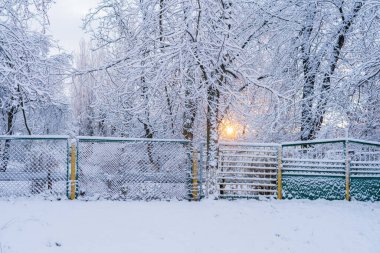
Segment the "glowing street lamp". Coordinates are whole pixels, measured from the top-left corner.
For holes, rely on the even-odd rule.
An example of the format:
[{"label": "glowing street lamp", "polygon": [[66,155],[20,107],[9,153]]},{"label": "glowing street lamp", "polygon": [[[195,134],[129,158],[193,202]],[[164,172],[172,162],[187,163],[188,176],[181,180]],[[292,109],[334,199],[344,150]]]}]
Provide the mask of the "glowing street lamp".
[{"label": "glowing street lamp", "polygon": [[235,130],[233,126],[231,125],[227,126],[226,125],[225,132],[227,136],[233,137],[233,136],[235,132]]},{"label": "glowing street lamp", "polygon": [[241,127],[239,123],[229,120],[225,119],[224,121],[223,119],[219,128],[220,132],[220,135],[221,139],[228,140],[236,140],[238,137],[240,130]]}]

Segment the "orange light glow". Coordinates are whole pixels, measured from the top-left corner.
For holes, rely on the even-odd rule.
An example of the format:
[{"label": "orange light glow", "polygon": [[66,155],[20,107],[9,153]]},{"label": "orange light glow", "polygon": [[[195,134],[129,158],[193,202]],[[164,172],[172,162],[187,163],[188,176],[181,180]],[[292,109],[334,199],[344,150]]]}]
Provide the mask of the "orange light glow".
[{"label": "orange light glow", "polygon": [[226,126],[225,131],[227,136],[233,136],[233,135],[235,131],[233,126]]},{"label": "orange light glow", "polygon": [[219,127],[220,138],[223,140],[237,140],[241,135],[243,131],[243,126],[236,121],[229,119],[223,119]]}]

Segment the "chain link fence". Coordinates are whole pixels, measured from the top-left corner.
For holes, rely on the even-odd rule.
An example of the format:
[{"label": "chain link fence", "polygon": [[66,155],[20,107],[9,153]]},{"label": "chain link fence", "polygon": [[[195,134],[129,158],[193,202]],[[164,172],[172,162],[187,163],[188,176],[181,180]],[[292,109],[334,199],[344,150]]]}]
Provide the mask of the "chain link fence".
[{"label": "chain link fence", "polygon": [[191,199],[198,200],[212,191],[219,197],[232,197],[275,196],[277,190],[278,197],[310,199],[348,199],[380,201],[380,143],[349,139],[325,140],[276,144],[223,143],[219,144],[218,165],[215,190],[210,187],[211,173],[207,171],[207,154],[204,143],[200,144],[197,154],[189,141],[177,140],[137,139],[113,138],[78,137],[73,147],[70,153],[68,136],[0,136],[0,197],[38,196],[60,198],[66,195],[70,198],[88,199],[141,200]]},{"label": "chain link fence", "polygon": [[53,196],[59,198],[63,197],[67,194],[68,160],[68,137],[64,136],[57,137],[29,136],[0,136],[0,197],[36,196],[36,195],[48,197]]},{"label": "chain link fence", "polygon": [[190,142],[177,140],[135,139],[78,137],[77,152],[78,156],[77,167],[78,186],[77,191],[78,197],[82,199],[110,199],[119,200],[130,199],[134,200],[171,199],[190,199],[194,197],[194,192],[199,190],[198,175],[194,175],[192,170],[191,149]]}]

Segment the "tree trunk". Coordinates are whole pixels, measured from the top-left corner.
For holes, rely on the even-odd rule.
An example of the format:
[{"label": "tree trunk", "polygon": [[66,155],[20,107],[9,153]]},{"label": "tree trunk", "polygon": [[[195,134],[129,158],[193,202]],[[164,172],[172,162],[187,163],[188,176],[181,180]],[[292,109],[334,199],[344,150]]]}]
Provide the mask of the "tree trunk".
[{"label": "tree trunk", "polygon": [[214,194],[214,189],[215,191],[217,181],[216,179],[216,175],[218,167],[218,120],[219,98],[219,90],[214,85],[210,85],[208,89],[208,94],[207,117],[207,143],[206,147],[207,151],[207,167],[208,177],[210,181],[209,184],[209,193],[210,195]]},{"label": "tree trunk", "polygon": [[321,129],[326,111],[329,98],[328,94],[329,94],[331,86],[331,77],[334,73],[337,67],[340,54],[345,44],[347,34],[351,27],[357,14],[360,10],[363,4],[358,2],[355,5],[351,15],[349,19],[344,18],[342,6],[340,9],[341,16],[343,24],[338,34],[339,34],[334,46],[331,59],[332,58],[328,71],[324,75],[322,83],[321,93],[318,100],[317,104],[316,113],[317,114],[314,123],[313,121],[313,126],[312,130],[314,135]]},{"label": "tree trunk", "polygon": [[[11,140],[7,139],[5,141],[3,154],[1,159],[2,163],[0,170],[1,172],[5,172],[7,169],[10,157],[10,153],[9,153],[11,142]],[[7,114],[8,118],[7,123],[7,130],[6,134],[8,135],[12,135],[13,133],[13,124],[14,114],[16,113],[17,109],[16,107],[12,107],[8,113]]]},{"label": "tree trunk", "polygon": [[189,96],[191,96],[191,92],[190,88],[186,88],[184,106],[185,104],[185,110],[183,114],[183,120],[182,133],[185,139],[191,141],[193,141],[194,133],[193,134],[193,129],[197,111],[196,109],[196,105],[194,99]]},{"label": "tree trunk", "polygon": [[[339,8],[341,16],[342,24],[337,33],[338,37],[333,45],[331,56],[327,56],[329,64],[328,69],[323,75],[322,86],[319,94],[316,98],[314,89],[316,81],[316,74],[321,63],[322,59],[316,59],[312,60],[309,43],[311,39],[312,26],[312,22],[305,26],[301,33],[303,37],[303,43],[301,47],[305,83],[303,89],[303,94],[301,122],[301,140],[305,141],[315,139],[317,134],[321,128],[325,118],[331,85],[331,77],[335,72],[342,49],[345,44],[345,40],[348,33],[358,12],[359,12],[363,4],[358,2],[354,7],[351,14],[346,18],[343,12],[343,7]],[[310,23],[311,18],[308,19]]]},{"label": "tree trunk", "polygon": [[312,127],[313,121],[313,98],[315,86],[316,78],[316,74],[318,67],[317,60],[312,57],[311,53],[311,37],[313,29],[314,18],[316,14],[316,6],[312,4],[307,16],[305,24],[303,28],[300,33],[300,36],[302,40],[301,50],[303,71],[304,81],[302,97],[301,112],[301,140],[305,141],[313,138],[310,131]]}]

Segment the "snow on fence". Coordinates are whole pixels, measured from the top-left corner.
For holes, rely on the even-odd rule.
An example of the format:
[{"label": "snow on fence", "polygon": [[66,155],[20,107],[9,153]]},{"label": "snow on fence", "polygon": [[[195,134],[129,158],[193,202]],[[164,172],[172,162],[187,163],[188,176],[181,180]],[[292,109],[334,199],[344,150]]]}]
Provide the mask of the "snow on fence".
[{"label": "snow on fence", "polygon": [[282,176],[283,194],[284,198],[303,198],[314,199],[318,198],[331,199],[348,199],[353,198],[359,200],[380,200],[380,143],[369,142],[351,139],[336,139],[334,140],[324,140],[304,142],[286,143],[282,144],[282,165],[283,163]]},{"label": "snow on fence", "polygon": [[[202,142],[199,146],[198,153],[198,162],[201,173],[200,180],[203,182],[201,191],[201,195],[208,198],[210,193],[217,198],[245,198],[272,197],[278,194],[277,185],[277,181],[279,161],[279,155],[280,145],[271,143],[260,143],[224,142],[220,142],[218,146],[218,168],[216,174],[216,180],[214,180],[210,177],[215,173],[210,173],[207,163],[206,143]],[[216,181],[216,185],[210,183]]]},{"label": "snow on fence", "polygon": [[205,142],[201,144],[199,150],[199,163],[205,172],[202,178],[206,198],[208,192],[215,192],[215,198],[236,198],[265,197],[287,198],[316,199],[320,198],[333,200],[335,199],[380,200],[380,143],[370,142],[352,139],[334,139],[303,142],[296,142],[277,144],[263,144],[223,142],[219,143],[217,179],[216,185],[212,185],[207,166],[207,154],[205,148]]},{"label": "snow on fence", "polygon": [[282,145],[283,168],[282,173],[283,194],[284,198],[303,198],[314,199],[318,198],[333,199],[344,199],[346,192],[345,182],[346,172],[345,140],[330,141],[293,143],[286,143]]},{"label": "snow on fence", "polygon": [[245,198],[261,196],[275,196],[277,193],[277,178],[278,158],[279,144],[263,144],[241,143],[219,143],[219,153],[217,177],[217,192],[220,198],[232,198],[241,197]]},{"label": "snow on fence", "polygon": [[352,198],[359,200],[380,200],[380,143],[369,142],[365,142],[358,140],[349,140],[348,145],[348,150],[350,169],[350,194]]},{"label": "snow on fence", "polygon": [[133,139],[117,138],[108,138],[78,137],[77,152],[78,156],[77,165],[77,179],[78,183],[77,192],[79,198],[90,199],[139,199],[143,200],[158,199],[186,199],[197,198],[198,186],[198,175],[194,174],[192,167],[192,156],[190,148],[190,142],[182,140]]},{"label": "snow on fence", "polygon": [[[136,139],[116,138],[82,137],[72,140],[67,136],[0,136],[0,197],[27,196],[41,195],[60,198],[66,194],[69,198],[90,199],[190,199],[197,200],[211,192],[218,198],[245,198],[261,196],[282,198],[333,199],[380,200],[380,143],[351,139],[341,139],[275,144],[264,144],[219,142],[218,168],[215,174],[208,171],[205,143],[201,143],[198,155],[192,153],[190,142],[181,140]],[[69,141],[75,142],[70,152]],[[216,174],[215,178],[209,177]]]},{"label": "snow on fence", "polygon": [[59,198],[64,197],[67,192],[68,166],[68,136],[0,136],[0,197],[27,196],[39,195],[48,196],[55,196]]}]

